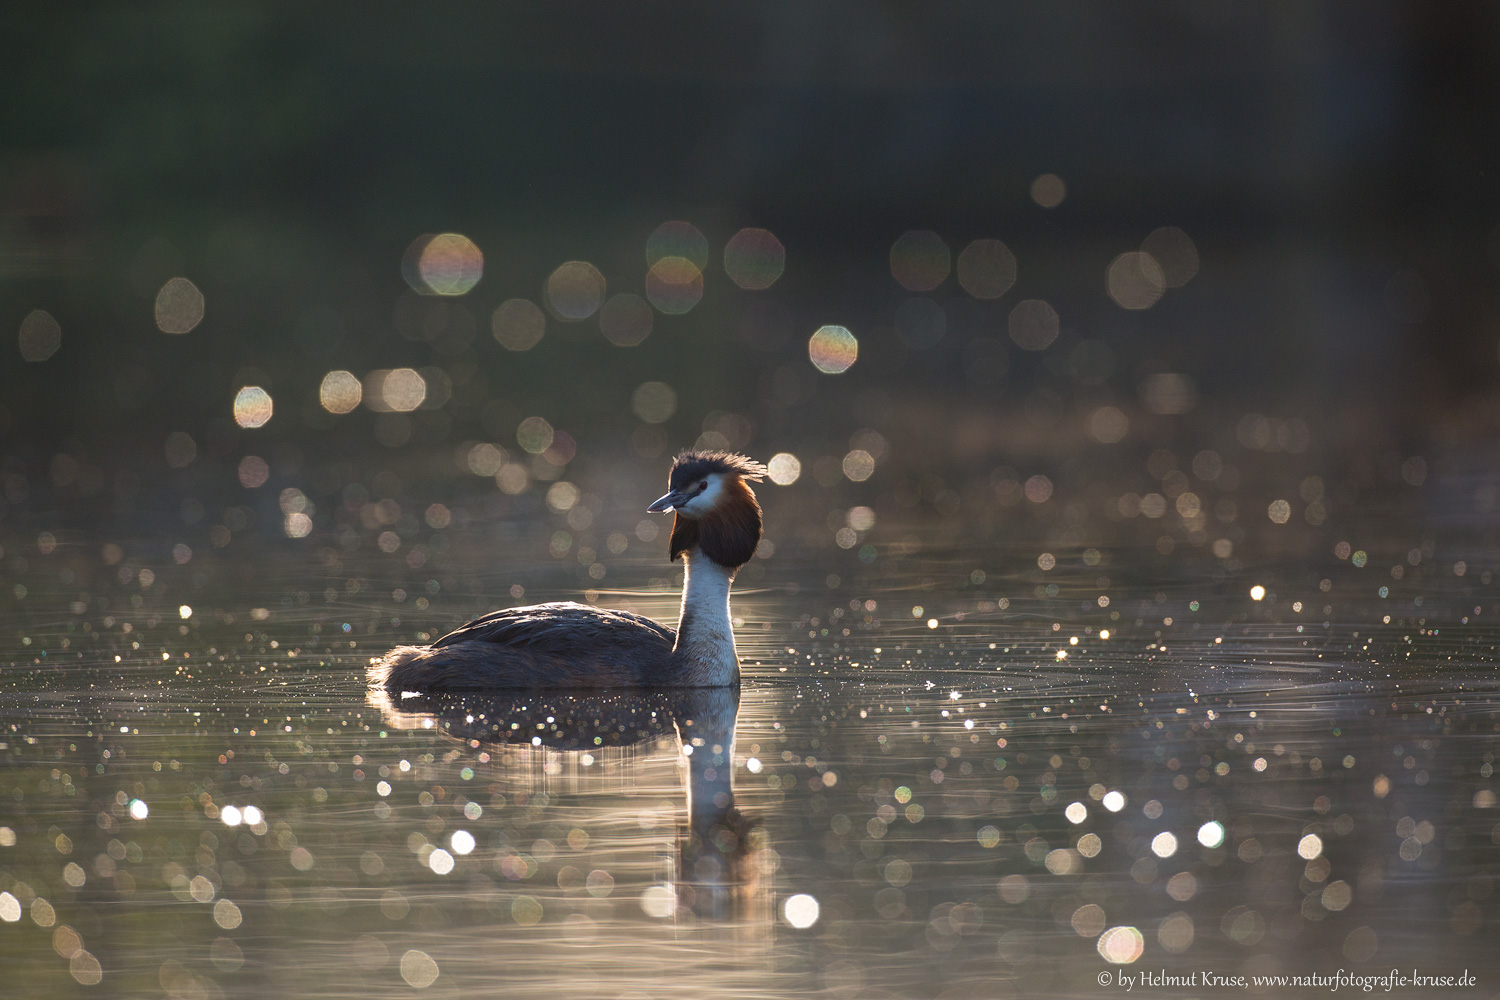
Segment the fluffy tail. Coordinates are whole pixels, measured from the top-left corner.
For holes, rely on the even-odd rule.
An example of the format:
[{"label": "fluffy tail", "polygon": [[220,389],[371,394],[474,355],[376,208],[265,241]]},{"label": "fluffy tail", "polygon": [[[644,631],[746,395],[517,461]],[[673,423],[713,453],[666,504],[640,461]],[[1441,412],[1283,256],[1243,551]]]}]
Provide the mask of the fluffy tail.
[{"label": "fluffy tail", "polygon": [[403,689],[403,681],[415,681],[419,673],[418,667],[432,652],[432,648],[425,646],[398,646],[382,656],[371,659],[367,671],[368,685],[396,693],[406,689],[414,689],[419,686],[415,684]]}]

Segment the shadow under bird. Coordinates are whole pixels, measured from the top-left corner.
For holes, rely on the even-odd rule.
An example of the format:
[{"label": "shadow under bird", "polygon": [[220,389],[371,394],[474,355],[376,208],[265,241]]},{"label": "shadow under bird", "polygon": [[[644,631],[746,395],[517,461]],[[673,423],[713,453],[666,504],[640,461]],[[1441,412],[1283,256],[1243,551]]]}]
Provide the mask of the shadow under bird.
[{"label": "shadow under bird", "polygon": [[669,546],[670,558],[686,560],[680,621],[676,631],[634,613],[563,602],[504,609],[485,615],[423,647],[402,646],[370,662],[369,682],[392,693],[527,688],[717,687],[737,685],[740,674],[729,610],[729,592],[737,570],[752,558],[762,534],[761,510],[747,481],[763,479],[766,467],[738,453],[688,451],[676,457],[669,473],[669,491],[649,506],[648,511],[675,513]]}]

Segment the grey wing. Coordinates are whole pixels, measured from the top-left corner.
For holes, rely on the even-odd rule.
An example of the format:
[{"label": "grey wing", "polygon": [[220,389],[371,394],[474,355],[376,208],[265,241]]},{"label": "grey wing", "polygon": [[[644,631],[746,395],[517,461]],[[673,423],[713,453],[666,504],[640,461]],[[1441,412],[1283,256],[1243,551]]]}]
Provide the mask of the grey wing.
[{"label": "grey wing", "polygon": [[558,602],[496,611],[468,623],[431,643],[434,648],[465,642],[487,642],[527,650],[537,655],[564,657],[584,655],[596,657],[610,649],[649,646],[659,642],[669,650],[675,640],[674,631],[643,616],[628,612],[593,607],[570,602]]}]

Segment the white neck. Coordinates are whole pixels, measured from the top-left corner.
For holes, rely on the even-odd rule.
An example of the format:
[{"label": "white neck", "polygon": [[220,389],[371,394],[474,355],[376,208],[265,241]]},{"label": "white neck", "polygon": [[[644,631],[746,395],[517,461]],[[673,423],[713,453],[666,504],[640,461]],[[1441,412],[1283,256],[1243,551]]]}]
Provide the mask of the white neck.
[{"label": "white neck", "polygon": [[710,560],[696,547],[687,553],[681,614],[674,653],[680,667],[698,683],[707,686],[722,686],[737,683],[738,665],[729,610],[729,592],[735,572]]}]

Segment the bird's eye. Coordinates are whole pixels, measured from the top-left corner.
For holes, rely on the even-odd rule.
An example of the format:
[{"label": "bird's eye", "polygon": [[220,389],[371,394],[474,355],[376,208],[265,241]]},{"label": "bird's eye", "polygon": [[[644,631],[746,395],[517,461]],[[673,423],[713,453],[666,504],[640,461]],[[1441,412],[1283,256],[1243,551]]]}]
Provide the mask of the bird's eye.
[{"label": "bird's eye", "polygon": [[702,492],[706,490],[708,486],[708,481],[704,481],[700,483],[699,492]]}]

